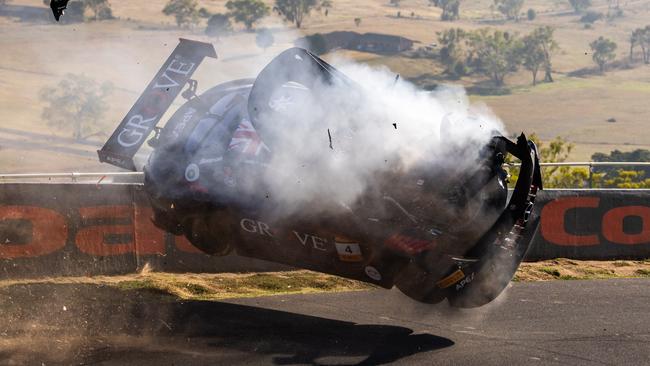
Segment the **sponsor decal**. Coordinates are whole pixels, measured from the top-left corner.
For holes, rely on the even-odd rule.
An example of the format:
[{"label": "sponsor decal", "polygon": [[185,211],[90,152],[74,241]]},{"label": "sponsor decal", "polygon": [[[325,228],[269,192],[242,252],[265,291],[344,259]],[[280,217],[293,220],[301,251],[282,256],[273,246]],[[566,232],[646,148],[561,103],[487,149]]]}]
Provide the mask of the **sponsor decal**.
[{"label": "sponsor decal", "polygon": [[382,278],[381,274],[380,273],[375,267],[371,266],[366,266],[365,269],[365,274],[370,278],[376,281],[380,281]]},{"label": "sponsor decal", "polygon": [[[329,243],[327,239],[308,233],[302,233],[294,230],[290,232],[286,232],[287,239],[297,239],[300,244],[304,247],[309,247],[319,251],[326,252]],[[284,237],[283,232],[276,235],[276,231],[271,228],[269,224],[255,219],[247,218],[240,219],[240,228],[246,232],[272,238],[280,237]]]},{"label": "sponsor decal", "polygon": [[460,283],[456,284],[456,288],[455,286],[456,291],[458,291],[465,287],[465,285],[466,285],[472,282],[475,276],[475,274],[474,272],[464,278]]},{"label": "sponsor decal", "polygon": [[155,123],[158,119],[157,115],[150,118],[146,119],[141,115],[134,115],[128,120],[126,124],[119,133],[117,139],[118,143],[123,147],[132,147],[141,144],[145,134],[149,134]]},{"label": "sponsor decal", "polygon": [[404,253],[410,255],[416,255],[432,248],[435,244],[435,242],[421,239],[414,238],[403,234],[395,234],[390,237],[386,240],[385,245],[390,248]]},{"label": "sponsor decal", "polygon": [[187,108],[189,109],[185,112],[181,121],[175,125],[172,131],[172,135],[174,139],[179,138],[180,134],[185,128],[187,124],[191,119],[194,115],[194,114],[197,110],[194,108]]},{"label": "sponsor decal", "polygon": [[[0,239],[7,237],[13,240],[0,240],[0,259],[32,258],[47,255],[70,248],[87,255],[101,257],[131,254],[136,253],[140,255],[165,255],[167,251],[165,245],[166,238],[172,235],[155,227],[151,219],[153,213],[151,208],[131,205],[99,205],[78,207],[74,213],[63,213],[53,209],[33,206],[0,206]],[[182,252],[199,253],[184,237],[175,237],[175,247]],[[24,228],[28,228],[26,233]]]},{"label": "sponsor decal", "polygon": [[193,182],[199,179],[200,174],[200,170],[197,164],[192,163],[187,166],[187,167],[185,171],[185,179],[189,182]]},{"label": "sponsor decal", "polygon": [[335,246],[340,260],[346,262],[359,262],[363,260],[363,258],[360,246],[356,241],[340,236],[335,236]]},{"label": "sponsor decal", "polygon": [[298,239],[303,246],[306,246],[309,241],[312,247],[317,250],[323,251],[327,251],[326,245],[328,240],[314,235],[308,234],[302,234],[296,231],[293,231],[294,234]]},{"label": "sponsor decal", "polygon": [[246,232],[258,234],[263,236],[274,237],[271,229],[269,225],[263,222],[248,218],[243,218],[240,222],[240,227]]},{"label": "sponsor decal", "polygon": [[458,270],[454,272],[450,275],[442,279],[435,284],[439,287],[439,288],[444,289],[449,287],[461,280],[465,277],[465,275],[461,269],[458,269]]},{"label": "sponsor decal", "polygon": [[[212,44],[181,39],[179,44],[129,111],[103,147],[98,153],[101,162],[107,162],[127,169],[136,170],[132,159],[141,145],[153,130],[160,119],[188,81],[198,65],[206,57],[217,58]],[[118,155],[124,157],[120,160],[107,158],[112,155]]]},{"label": "sponsor decal", "polygon": [[[561,197],[547,203],[541,211],[540,230],[543,239],[555,245],[576,247],[589,246],[596,246],[608,243],[619,245],[637,245],[650,244],[650,207],[645,205],[630,205],[610,207],[601,207],[610,201],[601,202],[601,197],[589,196],[584,197]],[[591,222],[600,223],[600,236],[597,225],[590,227],[575,221],[579,217],[589,218]],[[567,224],[571,221],[575,223],[571,226],[586,227],[578,232]]]}]

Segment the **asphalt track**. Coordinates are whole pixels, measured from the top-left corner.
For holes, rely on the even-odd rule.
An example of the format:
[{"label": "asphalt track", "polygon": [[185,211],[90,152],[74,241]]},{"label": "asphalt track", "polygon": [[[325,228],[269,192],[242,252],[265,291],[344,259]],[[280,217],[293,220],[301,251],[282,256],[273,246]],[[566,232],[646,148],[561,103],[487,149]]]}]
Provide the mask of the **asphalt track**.
[{"label": "asphalt track", "polygon": [[394,291],[380,290],[346,293],[278,296],[214,302],[182,302],[163,294],[141,290],[124,291],[105,286],[79,285],[21,285],[0,289],[0,308],[4,312],[0,322],[0,364],[38,364],[237,365],[375,365],[385,364],[416,365],[525,365],[533,364],[584,365],[650,365],[650,280],[646,279],[515,283],[492,305],[476,310],[453,311],[446,306],[433,307],[414,303]]}]

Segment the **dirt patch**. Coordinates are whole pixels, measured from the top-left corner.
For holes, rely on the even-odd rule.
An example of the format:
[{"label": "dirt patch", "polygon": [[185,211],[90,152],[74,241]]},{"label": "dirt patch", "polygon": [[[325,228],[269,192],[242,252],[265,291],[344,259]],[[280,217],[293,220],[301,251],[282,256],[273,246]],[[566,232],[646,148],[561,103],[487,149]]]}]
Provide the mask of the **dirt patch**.
[{"label": "dirt patch", "polygon": [[567,259],[556,259],[531,263],[522,263],[518,271],[515,276],[514,281],[536,281],[559,280],[572,280],[622,278],[647,277],[650,278],[650,260],[639,261],[633,260],[607,261],[578,261]]},{"label": "dirt patch", "polygon": [[291,272],[276,272],[237,274],[231,273],[209,274],[204,273],[200,274],[184,273],[186,274],[146,272],[138,274],[118,276],[67,277],[20,280],[10,280],[0,281],[0,289],[7,288],[18,285],[26,286],[39,284],[50,285],[80,285],[85,284],[103,286],[110,286],[124,291],[133,290],[148,290],[175,296],[180,299],[189,300],[216,300],[228,298],[264,296],[281,294],[351,291],[375,288],[372,285],[357,281],[310,271],[293,271]]},{"label": "dirt patch", "polygon": [[[370,284],[340,277],[304,270],[300,271],[256,273],[161,273],[145,271],[138,274],[116,276],[66,277],[0,281],[0,290],[8,290],[21,286],[27,288],[39,285],[48,286],[55,285],[88,285],[115,288],[122,291],[142,290],[171,296],[180,300],[217,300],[231,298],[254,297],[284,294],[353,291],[377,288]],[[604,279],[617,278],[650,278],[650,260],[588,261],[579,261],[567,259],[556,259],[539,262],[522,263],[513,280],[518,282],[529,281]]]}]

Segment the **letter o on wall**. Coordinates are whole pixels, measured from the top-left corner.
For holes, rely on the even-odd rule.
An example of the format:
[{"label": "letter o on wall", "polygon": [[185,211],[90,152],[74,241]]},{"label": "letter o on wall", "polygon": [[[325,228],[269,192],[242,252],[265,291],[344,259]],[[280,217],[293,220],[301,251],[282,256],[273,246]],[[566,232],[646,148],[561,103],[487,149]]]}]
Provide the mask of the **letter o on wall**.
[{"label": "letter o on wall", "polygon": [[27,206],[0,206],[0,220],[14,220],[21,219],[30,221],[32,225],[32,240],[29,244],[13,245],[0,245],[0,259],[11,259],[25,257],[34,257],[49,254],[65,247],[68,231],[66,221],[61,214],[53,210],[41,207]]},{"label": "letter o on wall", "polygon": [[[646,243],[650,243],[650,207],[642,206],[625,206],[611,209],[603,216],[602,227],[603,236],[610,242],[618,244],[633,245]],[[629,234],[624,232],[624,219],[627,217],[635,217],[641,217],[642,226],[640,232],[635,234]]]}]

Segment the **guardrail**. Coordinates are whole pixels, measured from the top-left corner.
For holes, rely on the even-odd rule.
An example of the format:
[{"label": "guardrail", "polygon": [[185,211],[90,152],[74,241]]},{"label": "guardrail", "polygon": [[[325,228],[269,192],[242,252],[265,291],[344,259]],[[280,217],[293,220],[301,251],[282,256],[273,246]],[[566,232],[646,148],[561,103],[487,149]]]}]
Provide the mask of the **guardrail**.
[{"label": "guardrail", "polygon": [[[27,173],[5,174],[0,174],[0,183],[4,181],[29,180],[51,179],[69,179],[73,182],[77,182],[81,179],[99,178],[98,184],[107,178],[135,178],[143,179],[144,172],[101,172],[93,173],[69,172],[67,173]],[[592,185],[593,167],[612,166],[650,166],[650,162],[555,162],[553,163],[540,163],[540,167],[563,167],[567,166],[574,167],[589,167],[589,187],[592,188],[593,184]],[[520,166],[519,163],[506,163],[505,166],[516,167]]]},{"label": "guardrail", "polygon": [[[614,166],[650,166],[650,162],[555,162],[553,163],[540,163],[540,167],[564,167],[568,166],[573,167],[581,166],[589,168],[588,174],[588,180],[589,188],[593,188],[593,167]],[[522,164],[516,163],[512,164],[505,164],[511,166],[519,166]]]},{"label": "guardrail", "polygon": [[73,182],[77,182],[81,179],[100,178],[97,183],[101,183],[105,178],[144,178],[144,172],[103,172],[93,173],[71,172],[66,173],[27,173],[5,174],[0,174],[0,182],[6,181],[29,180],[38,180],[49,179],[47,180],[69,179]]}]

